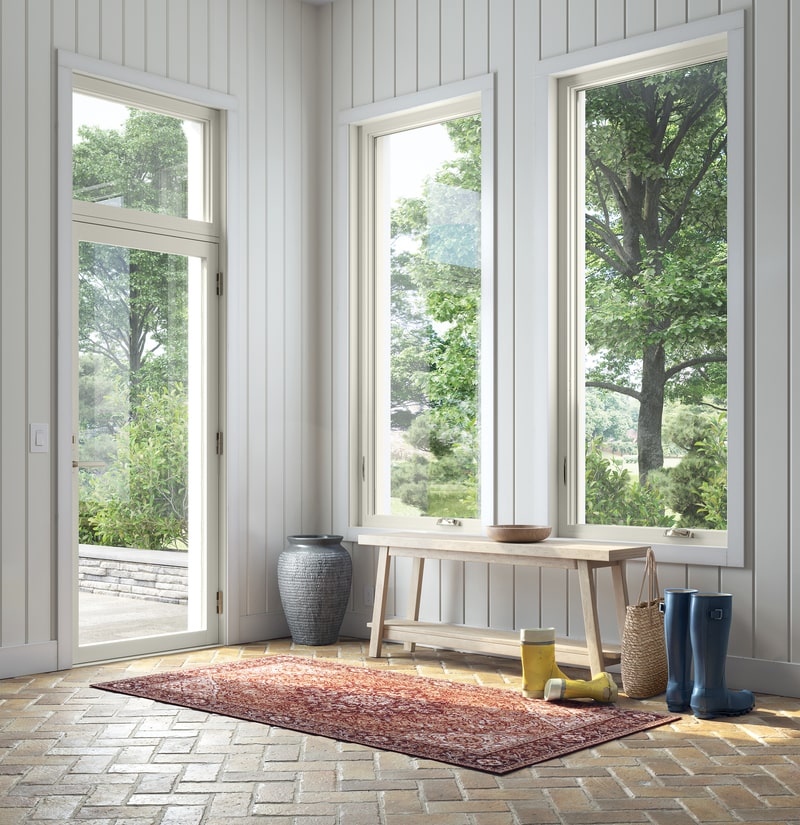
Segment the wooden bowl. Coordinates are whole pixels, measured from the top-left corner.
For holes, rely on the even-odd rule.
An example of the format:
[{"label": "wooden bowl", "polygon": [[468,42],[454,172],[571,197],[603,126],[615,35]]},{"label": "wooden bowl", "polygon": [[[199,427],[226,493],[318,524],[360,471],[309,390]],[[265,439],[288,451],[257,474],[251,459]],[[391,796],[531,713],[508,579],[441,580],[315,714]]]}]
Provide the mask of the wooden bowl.
[{"label": "wooden bowl", "polygon": [[494,541],[503,542],[532,543],[541,541],[549,537],[552,531],[552,527],[540,525],[524,525],[506,524],[504,525],[490,525],[486,527],[488,537]]}]

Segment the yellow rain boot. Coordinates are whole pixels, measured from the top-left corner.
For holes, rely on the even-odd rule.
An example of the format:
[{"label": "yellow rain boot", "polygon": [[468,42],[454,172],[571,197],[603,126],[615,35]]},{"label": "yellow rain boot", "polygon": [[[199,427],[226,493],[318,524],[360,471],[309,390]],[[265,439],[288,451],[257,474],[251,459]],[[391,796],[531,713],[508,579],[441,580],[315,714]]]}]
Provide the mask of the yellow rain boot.
[{"label": "yellow rain boot", "polygon": [[567,679],[565,675],[557,666],[555,660],[555,628],[536,628],[534,629],[521,629],[520,635],[522,666],[522,694],[527,698],[544,698],[545,685],[549,679]]},{"label": "yellow rain boot", "polygon": [[618,696],[618,688],[611,674],[604,672],[589,680],[575,680],[567,678],[552,678],[547,681],[544,690],[544,697],[546,701],[556,701],[566,699],[590,698],[600,702],[610,703],[616,701]]}]

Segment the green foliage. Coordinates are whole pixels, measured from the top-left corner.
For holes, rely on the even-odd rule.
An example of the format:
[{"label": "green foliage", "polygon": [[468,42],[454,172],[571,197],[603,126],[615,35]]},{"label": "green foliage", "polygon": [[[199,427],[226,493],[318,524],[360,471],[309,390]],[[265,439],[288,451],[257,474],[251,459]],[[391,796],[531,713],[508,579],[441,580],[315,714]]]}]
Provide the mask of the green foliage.
[{"label": "green foliage", "polygon": [[680,526],[707,529],[727,529],[727,417],[723,414],[714,414],[683,409],[668,425],[673,441],[686,451],[678,466],[661,471],[653,482],[659,488],[670,510],[678,515]]},{"label": "green foliage", "polygon": [[[79,246],[79,403],[81,460],[97,462],[98,468],[80,471],[79,540],[84,543],[151,549],[170,547],[185,549],[188,536],[187,500],[188,462],[186,381],[188,376],[188,264],[185,256],[83,241]],[[74,198],[138,210],[178,216],[187,216],[187,142],[179,119],[131,108],[126,122],[120,131],[83,127],[73,151]]]},{"label": "green foliage", "polygon": [[[456,516],[462,518],[477,518],[479,514],[476,477],[477,465],[474,454],[467,450],[446,449],[438,457],[432,449],[429,456],[424,452],[427,448],[420,446],[419,451],[404,459],[394,461],[392,465],[392,489],[395,496],[405,504],[415,508],[421,515],[436,516]],[[424,422],[410,428],[411,437],[419,445],[424,445],[428,428]]]},{"label": "green foliage", "polygon": [[585,470],[585,520],[587,524],[606,524],[648,526],[674,526],[674,519],[667,514],[665,503],[658,490],[651,486],[644,486],[630,476],[629,471],[603,457],[600,439],[593,439],[587,446]]},{"label": "green foliage", "polygon": [[187,169],[188,147],[181,121],[173,117],[131,107],[122,131],[80,126],[78,133],[80,139],[73,147],[73,198],[80,200],[118,205],[125,208],[183,217],[187,217]]},{"label": "green foliage", "polygon": [[[421,457],[408,462],[393,462],[393,494],[429,513],[472,518],[477,508],[478,414],[478,374],[480,291],[480,259],[478,217],[480,182],[480,117],[459,118],[445,124],[456,154],[426,184],[421,197],[401,199],[392,209],[391,304],[391,400],[395,425],[404,426],[409,419],[414,420],[407,432],[408,444],[432,453],[434,462]],[[431,491],[425,468],[429,464],[428,471],[442,485],[436,505],[430,502]],[[447,215],[448,224],[444,227],[433,217],[437,208]],[[455,463],[444,460],[454,455]],[[451,484],[451,493],[442,492]]]},{"label": "green foliage", "polygon": [[110,469],[89,481],[90,495],[82,499],[79,533],[81,541],[87,543],[148,549],[185,548],[188,537],[188,448],[187,439],[188,411],[184,389],[180,386],[151,393],[133,412],[133,419],[121,428],[118,439],[118,453]]},{"label": "green foliage", "polygon": [[716,61],[591,89],[586,94],[586,288],[586,345],[592,356],[586,384],[630,395],[640,402],[637,439],[640,481],[663,464],[661,424],[665,399],[696,403],[708,396],[726,399],[727,285],[727,161],[726,62]]}]

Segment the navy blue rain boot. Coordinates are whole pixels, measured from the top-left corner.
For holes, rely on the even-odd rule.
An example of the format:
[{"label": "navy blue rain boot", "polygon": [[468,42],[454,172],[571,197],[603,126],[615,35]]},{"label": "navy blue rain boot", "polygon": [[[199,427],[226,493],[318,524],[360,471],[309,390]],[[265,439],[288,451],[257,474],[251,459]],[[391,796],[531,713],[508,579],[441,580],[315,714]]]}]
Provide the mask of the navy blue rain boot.
[{"label": "navy blue rain boot", "polygon": [[663,612],[668,668],[668,681],[666,691],[666,703],[670,712],[677,713],[689,711],[693,685],[691,679],[692,653],[690,638],[690,624],[689,620],[692,594],[699,592],[693,589],[667,588],[664,592]]},{"label": "navy blue rain boot", "polygon": [[690,635],[694,658],[694,685],[690,702],[691,708],[695,716],[701,719],[710,719],[720,716],[738,716],[749,712],[755,705],[754,695],[748,690],[733,691],[726,688],[725,670],[732,611],[732,595],[724,593],[695,593],[691,595]]}]

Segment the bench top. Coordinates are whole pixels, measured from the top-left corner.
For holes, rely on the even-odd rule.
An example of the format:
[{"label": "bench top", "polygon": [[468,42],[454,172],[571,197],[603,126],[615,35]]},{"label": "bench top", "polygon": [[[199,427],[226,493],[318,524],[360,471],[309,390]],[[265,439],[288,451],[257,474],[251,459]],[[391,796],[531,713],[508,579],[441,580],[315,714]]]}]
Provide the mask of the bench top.
[{"label": "bench top", "polygon": [[451,552],[455,555],[470,554],[492,556],[512,563],[517,559],[524,560],[540,559],[544,561],[576,560],[607,564],[645,556],[650,545],[634,545],[622,543],[590,542],[570,539],[552,538],[533,543],[514,543],[493,541],[484,536],[445,536],[423,531],[404,531],[358,535],[358,544],[389,548],[390,554],[403,556],[405,551],[415,551],[412,555],[427,555],[445,557]]}]

